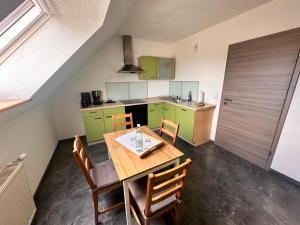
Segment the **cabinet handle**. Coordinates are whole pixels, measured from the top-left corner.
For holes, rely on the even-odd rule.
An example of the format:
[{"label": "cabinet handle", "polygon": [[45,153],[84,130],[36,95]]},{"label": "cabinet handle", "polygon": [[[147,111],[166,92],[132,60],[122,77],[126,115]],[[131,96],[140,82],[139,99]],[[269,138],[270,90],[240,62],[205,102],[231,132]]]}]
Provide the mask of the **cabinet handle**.
[{"label": "cabinet handle", "polygon": [[154,112],[156,110],[149,110],[150,112]]},{"label": "cabinet handle", "polygon": [[113,116],[109,115],[111,116],[107,116],[104,118],[111,118]]},{"label": "cabinet handle", "polygon": [[94,118],[97,120],[102,119],[102,117],[96,117],[98,118]]},{"label": "cabinet handle", "polygon": [[228,101],[232,102],[232,99],[229,99],[225,98],[224,101]]},{"label": "cabinet handle", "polygon": [[185,109],[181,108],[182,111],[188,111]]},{"label": "cabinet handle", "polygon": [[96,111],[90,111],[89,113],[93,114],[98,112]]}]

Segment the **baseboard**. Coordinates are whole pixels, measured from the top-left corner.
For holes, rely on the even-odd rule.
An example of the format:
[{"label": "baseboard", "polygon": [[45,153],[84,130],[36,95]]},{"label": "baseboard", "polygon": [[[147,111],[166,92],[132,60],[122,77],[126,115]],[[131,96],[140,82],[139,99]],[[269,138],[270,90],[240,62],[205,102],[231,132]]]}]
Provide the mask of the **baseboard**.
[{"label": "baseboard", "polygon": [[274,174],[290,182],[291,182],[300,187],[300,182],[289,177],[279,172],[272,169],[269,170],[269,171]]},{"label": "baseboard", "polygon": [[209,139],[209,143],[214,144],[215,144],[215,141],[211,139]]}]

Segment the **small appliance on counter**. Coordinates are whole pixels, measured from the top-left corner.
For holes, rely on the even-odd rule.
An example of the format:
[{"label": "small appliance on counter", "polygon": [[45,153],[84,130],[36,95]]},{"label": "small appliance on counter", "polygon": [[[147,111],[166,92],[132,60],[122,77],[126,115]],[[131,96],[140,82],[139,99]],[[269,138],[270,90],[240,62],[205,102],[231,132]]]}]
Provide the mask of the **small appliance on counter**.
[{"label": "small appliance on counter", "polygon": [[81,95],[81,107],[84,108],[89,107],[91,104],[91,97],[89,92],[82,92]]},{"label": "small appliance on counter", "polygon": [[202,91],[200,91],[199,94],[199,99],[197,105],[198,106],[205,106],[205,93]]},{"label": "small appliance on counter", "polygon": [[102,99],[102,95],[101,91],[97,91],[99,90],[95,91],[92,91],[93,103],[95,105],[101,105],[103,103]]},{"label": "small appliance on counter", "polygon": [[115,103],[117,102],[111,99],[106,99],[108,100],[104,103]]}]

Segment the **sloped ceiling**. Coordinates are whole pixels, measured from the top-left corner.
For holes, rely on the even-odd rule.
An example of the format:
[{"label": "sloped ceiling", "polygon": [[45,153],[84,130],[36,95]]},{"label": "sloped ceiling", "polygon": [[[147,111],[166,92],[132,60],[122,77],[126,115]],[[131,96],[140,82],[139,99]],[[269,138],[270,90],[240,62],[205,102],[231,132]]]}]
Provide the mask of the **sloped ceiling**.
[{"label": "sloped ceiling", "polygon": [[150,0],[138,0],[131,10],[129,16],[125,21],[118,34],[128,34],[141,39],[165,42],[173,42],[200,31],[208,27],[216,24],[259,6],[272,0]]},{"label": "sloped ceiling", "polygon": [[103,24],[110,1],[111,0],[89,0],[87,5],[86,0],[52,0],[56,10],[55,15],[50,19],[7,59],[0,65],[0,98],[29,98],[78,50]]},{"label": "sloped ceiling", "polygon": [[[77,51],[66,60],[64,64],[57,69],[49,78],[44,81],[40,83],[42,85],[37,88],[32,89],[30,97],[32,98],[32,101],[21,106],[17,107],[5,112],[1,113],[0,118],[0,125],[29,110],[37,105],[41,102],[47,102],[51,97],[67,80],[71,78],[74,72],[80,69],[82,65],[86,63],[89,58],[96,52],[101,45],[118,31],[121,25],[128,13],[130,8],[135,1],[136,0],[111,0],[104,22],[101,28],[98,29],[87,41],[83,43]],[[4,93],[2,87],[5,87],[5,85],[1,84],[1,72],[2,68],[0,68],[0,96],[3,97],[2,93]],[[31,84],[31,80],[27,78],[27,83]],[[51,64],[51,61],[47,61],[47,64]],[[15,65],[18,66],[17,62]]]}]

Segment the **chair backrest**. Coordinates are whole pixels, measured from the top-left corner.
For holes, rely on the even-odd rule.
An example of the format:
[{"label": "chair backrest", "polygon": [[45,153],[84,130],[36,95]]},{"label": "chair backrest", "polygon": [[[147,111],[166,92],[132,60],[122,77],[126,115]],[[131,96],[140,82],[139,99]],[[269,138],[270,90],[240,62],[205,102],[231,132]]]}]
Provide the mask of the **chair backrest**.
[{"label": "chair backrest", "polygon": [[[177,124],[169,120],[163,119],[161,120],[160,133],[161,137],[163,133],[171,137],[172,139],[172,144],[175,145],[176,143],[176,141],[179,129],[179,124]],[[172,132],[169,128],[168,130],[167,127],[171,127],[172,128]]]},{"label": "chair backrest", "polygon": [[[129,125],[130,125],[132,129],[133,128],[133,124],[132,113],[128,113],[130,114],[123,114],[113,115],[112,118],[113,126],[113,130],[116,131],[117,127],[119,127]],[[118,122],[118,120],[125,119],[125,122],[124,120],[120,122]],[[126,121],[126,118],[129,118],[129,121]]]},{"label": "chair backrest", "polygon": [[90,171],[93,167],[91,160],[89,158],[85,148],[80,139],[79,135],[76,135],[75,137],[74,144],[74,148],[73,153],[76,160],[84,174],[87,181],[91,189],[95,188],[96,186],[96,185],[91,177],[90,172]]},{"label": "chair backrest", "polygon": [[156,174],[152,174],[154,173],[148,175],[147,185],[146,200],[145,211],[145,215],[147,216],[151,215],[151,206],[164,200],[170,197],[175,194],[177,200],[182,200],[182,192],[184,188],[185,184],[185,179],[187,175],[188,169],[191,163],[191,159],[187,159],[186,161],[178,166],[163,172]]}]

